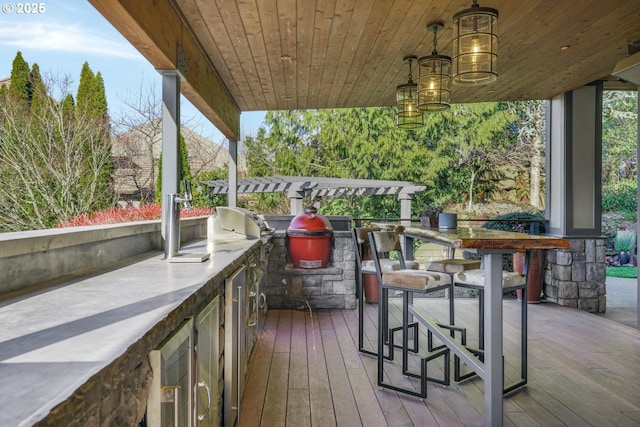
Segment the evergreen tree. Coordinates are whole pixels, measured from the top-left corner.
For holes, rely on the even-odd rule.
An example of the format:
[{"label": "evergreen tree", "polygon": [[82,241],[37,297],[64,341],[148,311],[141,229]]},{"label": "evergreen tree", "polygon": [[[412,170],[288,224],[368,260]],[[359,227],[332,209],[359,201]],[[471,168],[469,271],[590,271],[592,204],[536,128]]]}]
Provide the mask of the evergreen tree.
[{"label": "evergreen tree", "polygon": [[31,116],[40,116],[47,113],[48,109],[49,97],[46,86],[40,77],[39,71],[37,68],[37,64],[34,64],[33,69],[36,70],[36,73],[32,73],[32,88],[33,88],[30,108],[30,112]]},{"label": "evergreen tree", "polygon": [[80,114],[85,114],[89,117],[97,117],[93,114],[92,108],[93,100],[95,93],[95,75],[89,66],[88,62],[84,62],[81,70],[79,83],[76,96],[76,108]]},{"label": "evergreen tree", "polygon": [[[185,180],[190,181],[192,177],[191,175],[191,171],[188,159],[188,152],[184,138],[181,133],[179,136],[178,149],[178,167],[179,193],[184,194],[184,189],[182,183]],[[158,164],[158,170],[155,195],[155,201],[163,207],[164,200],[162,200],[162,152]]]},{"label": "evergreen tree", "polygon": [[91,100],[91,109],[95,117],[99,117],[104,118],[108,117],[108,111],[106,94],[103,77],[101,73],[97,72],[93,81],[93,92]]},{"label": "evergreen tree", "polygon": [[87,61],[82,66],[76,99],[77,101],[77,107],[82,114],[86,114],[90,118],[108,118],[108,112],[106,95],[103,78],[100,72],[94,74]]},{"label": "evergreen tree", "polygon": [[75,107],[75,102],[72,94],[67,94],[64,99],[62,103],[62,106],[63,116],[65,119],[65,121],[70,119],[73,116]]},{"label": "evergreen tree", "polygon": [[[415,208],[425,203],[444,205],[448,202],[474,201],[486,194],[500,157],[508,157],[509,149],[516,141],[509,135],[509,126],[516,118],[502,103],[486,103],[453,106],[450,112],[427,115],[425,127],[414,131],[405,131],[396,126],[394,109],[389,107],[268,112],[265,118],[265,127],[260,129],[256,137],[245,139],[248,176],[285,175],[411,181],[428,187],[427,191],[416,196]],[[399,216],[399,205],[395,197],[359,196],[352,198],[342,197],[325,201],[323,208],[324,213],[369,217]],[[271,198],[267,206],[260,206],[259,210],[266,211],[273,205]]]},{"label": "evergreen tree", "polygon": [[43,82],[38,63],[34,63],[31,69],[29,77],[29,85],[31,92],[31,97],[33,97],[33,93],[36,89],[37,86]]},{"label": "evergreen tree", "polygon": [[18,99],[28,104],[30,102],[32,91],[30,81],[30,71],[28,63],[24,59],[20,51],[18,51],[13,61],[11,75],[11,82],[9,92]]},{"label": "evergreen tree", "polygon": [[[110,152],[111,148],[110,129],[104,84],[101,73],[94,74],[87,61],[82,66],[76,99],[75,115],[78,120],[87,120],[94,121],[96,126],[100,128],[102,136],[100,144]],[[101,165],[100,169],[100,173],[96,183],[98,194],[104,194],[104,197],[96,201],[95,209],[107,208],[113,204],[113,173],[115,169],[113,162],[110,157],[109,161]],[[95,147],[86,146],[88,150],[94,149]],[[85,179],[93,179],[91,176]]]}]

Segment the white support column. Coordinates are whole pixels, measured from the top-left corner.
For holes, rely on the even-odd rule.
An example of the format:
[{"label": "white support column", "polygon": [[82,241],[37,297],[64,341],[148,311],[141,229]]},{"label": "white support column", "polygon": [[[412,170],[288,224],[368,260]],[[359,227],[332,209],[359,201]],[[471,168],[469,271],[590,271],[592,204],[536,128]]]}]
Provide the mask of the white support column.
[{"label": "white support column", "polygon": [[233,138],[228,139],[229,145],[229,177],[228,181],[229,185],[228,192],[228,207],[237,207],[237,188],[238,176],[237,153],[237,139]]},{"label": "white support column", "polygon": [[585,86],[558,96],[549,102],[550,110],[547,117],[548,135],[547,144],[547,206],[549,218],[549,226],[548,233],[565,236],[599,236],[601,232],[601,178],[602,114],[602,83]]},{"label": "white support column", "polygon": [[163,239],[163,245],[166,238],[165,233],[165,229],[168,213],[165,203],[168,194],[177,194],[179,191],[179,150],[178,146],[180,121],[180,77],[178,71],[174,70],[161,70],[162,80],[162,181],[161,188],[162,224],[161,231]]},{"label": "white support column", "polygon": [[484,365],[485,369],[484,386],[484,410],[486,426],[499,427],[503,426],[503,340],[502,333],[503,323],[502,300],[502,253],[489,252],[483,254],[483,263],[485,272],[484,303],[484,319],[485,329],[484,334],[485,352]]}]

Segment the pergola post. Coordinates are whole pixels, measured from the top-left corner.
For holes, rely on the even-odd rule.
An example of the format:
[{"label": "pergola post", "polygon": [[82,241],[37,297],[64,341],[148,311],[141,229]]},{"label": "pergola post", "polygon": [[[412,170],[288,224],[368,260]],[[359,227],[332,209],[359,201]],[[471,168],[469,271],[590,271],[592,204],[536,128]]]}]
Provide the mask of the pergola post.
[{"label": "pergola post", "polygon": [[[413,193],[403,191],[398,194],[398,199],[400,202],[400,217],[401,219],[400,224],[405,227],[411,227],[411,202],[413,197]],[[408,254],[412,257],[413,252],[413,248],[407,248],[407,240],[403,238],[402,241],[403,253]]]},{"label": "pergola post", "polygon": [[163,246],[166,241],[165,228],[168,216],[169,210],[166,204],[167,195],[172,194],[177,194],[179,191],[179,138],[180,116],[180,76],[177,70],[161,70],[162,80],[162,163],[161,204],[162,208],[161,221],[161,232],[163,240]]},{"label": "pergola post", "polygon": [[304,212],[304,208],[303,203],[304,192],[301,192],[296,189],[290,189],[288,192],[288,196],[290,200],[290,215],[296,215],[300,214]]}]

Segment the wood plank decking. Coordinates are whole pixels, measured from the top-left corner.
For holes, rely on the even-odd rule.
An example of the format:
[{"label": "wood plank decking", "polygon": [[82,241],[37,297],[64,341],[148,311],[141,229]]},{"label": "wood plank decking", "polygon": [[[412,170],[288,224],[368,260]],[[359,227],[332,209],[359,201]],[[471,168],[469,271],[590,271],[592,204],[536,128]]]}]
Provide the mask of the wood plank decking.
[{"label": "wood plank decking", "polygon": [[[357,310],[322,310],[318,311],[270,310],[265,327],[251,360],[240,417],[240,426],[288,427],[417,426],[479,426],[483,424],[483,383],[477,378],[445,387],[429,383],[428,395],[425,401],[376,387],[376,358],[357,352]],[[544,303],[529,305],[529,384],[504,399],[504,426],[640,426],[640,331],[579,310]],[[514,377],[519,365],[519,304],[514,300],[504,300],[505,374]],[[456,324],[468,327],[472,342],[477,334],[477,299],[457,299],[456,304]],[[445,319],[447,303],[444,299],[423,298],[417,302],[439,319]],[[366,305],[365,317],[366,338],[374,348],[377,305]],[[418,384],[400,375],[397,362],[386,362],[387,378],[395,384]],[[442,361],[429,362],[429,376],[442,374]],[[391,325],[399,322],[397,305],[392,304]],[[426,345],[426,336],[421,332],[421,347]]]}]

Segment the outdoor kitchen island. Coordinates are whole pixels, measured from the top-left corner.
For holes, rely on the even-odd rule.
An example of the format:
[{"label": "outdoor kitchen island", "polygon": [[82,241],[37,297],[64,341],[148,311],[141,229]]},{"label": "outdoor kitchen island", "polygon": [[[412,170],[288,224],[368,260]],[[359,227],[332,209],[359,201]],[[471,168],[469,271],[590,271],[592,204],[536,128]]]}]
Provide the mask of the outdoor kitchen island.
[{"label": "outdoor kitchen island", "polygon": [[[218,362],[224,367],[223,332],[225,305],[223,299],[227,280],[244,268],[248,270],[247,282],[253,280],[250,271],[265,244],[259,239],[234,239],[201,240],[182,249],[186,252],[211,252],[210,260],[200,263],[168,263],[159,251],[149,252],[108,271],[82,277],[20,295],[0,297],[0,313],[0,426],[84,426],[137,425],[143,418],[150,394],[161,392],[152,388],[161,386],[159,375],[151,370],[150,361],[171,362],[172,354],[152,354],[172,341],[185,325],[191,325],[186,334],[187,346],[177,347],[190,353],[177,355],[176,368],[192,386],[178,392],[188,394],[185,407],[178,408],[178,403],[158,403],[170,415],[176,407],[185,416],[216,414],[211,425],[221,425],[224,382],[220,371],[214,384],[205,384],[197,379],[194,367],[197,359],[193,348],[210,340],[215,346],[211,370],[218,372]],[[204,339],[198,328],[206,323],[219,326]],[[208,309],[215,302],[215,310]]]}]

